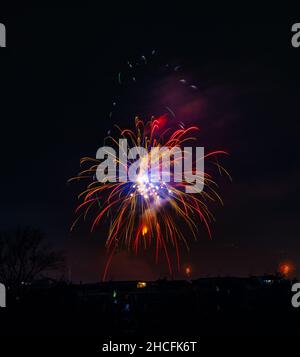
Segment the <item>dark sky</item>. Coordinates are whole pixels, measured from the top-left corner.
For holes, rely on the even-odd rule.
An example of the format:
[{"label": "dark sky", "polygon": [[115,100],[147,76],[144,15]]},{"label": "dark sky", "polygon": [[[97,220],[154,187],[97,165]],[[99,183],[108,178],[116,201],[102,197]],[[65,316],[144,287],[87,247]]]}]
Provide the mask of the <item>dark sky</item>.
[{"label": "dark sky", "polygon": [[[194,113],[186,120],[199,124],[203,130],[205,146],[226,149],[231,153],[225,164],[234,180],[231,184],[228,180],[219,180],[225,207],[212,207],[217,221],[213,225],[213,239],[209,240],[205,232],[200,229],[198,242],[191,244],[190,258],[184,254],[183,262],[192,266],[194,276],[262,274],[275,271],[280,262],[291,261],[297,269],[295,275],[300,276],[299,205],[298,201],[300,173],[298,155],[299,130],[300,70],[300,50],[291,46],[291,26],[297,19],[278,13],[276,17],[250,17],[239,20],[234,17],[217,17],[199,13],[190,8],[185,11],[162,9],[155,16],[146,9],[96,8],[32,8],[6,11],[0,19],[7,27],[7,48],[0,51],[1,76],[1,197],[0,204],[2,229],[14,228],[20,225],[37,227],[44,231],[55,246],[65,251],[73,280],[96,281],[101,276],[105,255],[103,230],[99,229],[91,236],[88,224],[81,224],[78,230],[71,234],[69,229],[73,219],[78,187],[66,184],[67,180],[79,171],[79,158],[88,155],[93,156],[115,119],[118,124],[127,123],[134,112],[133,102],[140,111],[144,104],[151,111],[151,97],[158,115],[160,105],[175,105],[182,116]],[[128,104],[123,107],[123,113],[110,120],[108,114],[116,94],[115,77],[128,60],[150,53],[154,48],[157,52],[157,64],[183,64],[187,79],[200,88],[194,97],[187,94],[178,101],[176,89],[172,91],[168,76],[157,77],[157,84],[151,87],[158,92],[150,94],[142,84],[138,84],[139,91],[122,94]],[[136,258],[122,252],[115,259],[109,277],[116,279],[155,279],[167,273],[165,264],[154,265],[151,254]]]}]

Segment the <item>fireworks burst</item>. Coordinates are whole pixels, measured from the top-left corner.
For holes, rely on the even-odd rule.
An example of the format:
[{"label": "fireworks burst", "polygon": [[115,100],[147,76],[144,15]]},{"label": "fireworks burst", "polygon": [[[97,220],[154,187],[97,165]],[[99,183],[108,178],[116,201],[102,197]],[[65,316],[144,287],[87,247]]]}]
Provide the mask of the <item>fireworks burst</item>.
[{"label": "fireworks burst", "polygon": [[[87,180],[88,184],[78,197],[81,202],[76,209],[78,216],[72,226],[72,230],[80,218],[86,219],[89,215],[93,216],[91,227],[92,232],[103,220],[109,220],[110,224],[106,245],[109,254],[103,275],[105,281],[114,254],[123,248],[136,254],[142,249],[153,248],[157,263],[161,254],[165,257],[171,275],[173,270],[173,264],[170,252],[171,248],[175,252],[177,269],[180,270],[180,250],[182,246],[189,248],[187,236],[197,237],[198,225],[200,220],[206,228],[209,236],[211,236],[210,225],[213,218],[208,206],[211,201],[219,201],[222,205],[222,201],[217,191],[217,186],[212,175],[205,172],[201,175],[204,187],[201,193],[197,194],[186,193],[186,182],[174,182],[174,170],[170,172],[171,180],[165,183],[162,179],[153,182],[149,174],[150,170],[148,157],[141,157],[139,169],[134,182],[99,182],[96,178],[96,173],[100,160],[86,157],[81,159],[81,165],[89,165],[89,167],[70,180]],[[126,139],[133,146],[144,147],[149,154],[152,147],[166,147],[170,149],[177,147],[181,147],[197,140],[198,127],[194,126],[186,128],[173,129],[167,125],[169,119],[165,115],[158,118],[152,118],[148,123],[136,117],[134,130],[127,129],[123,130],[118,127],[119,137]],[[204,155],[206,166],[208,162],[217,166],[219,172],[229,174],[216,160],[217,156],[227,154],[222,150],[209,152]],[[120,150],[122,150],[117,140],[110,136],[105,139]],[[171,167],[176,167],[182,159],[174,156],[171,160]],[[125,163],[114,155],[113,160],[119,167]],[[127,162],[126,171],[131,163]],[[191,168],[193,174],[195,175],[195,169]]]}]

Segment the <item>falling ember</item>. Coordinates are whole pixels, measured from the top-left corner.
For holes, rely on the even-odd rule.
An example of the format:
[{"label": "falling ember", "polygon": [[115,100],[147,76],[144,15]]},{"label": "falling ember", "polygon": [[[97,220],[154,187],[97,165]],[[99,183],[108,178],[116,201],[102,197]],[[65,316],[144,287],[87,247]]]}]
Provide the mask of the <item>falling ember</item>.
[{"label": "falling ember", "polygon": [[[187,182],[176,182],[172,176],[169,182],[160,181],[152,182],[149,173],[150,169],[148,160],[141,159],[140,171],[139,171],[134,182],[101,182],[96,179],[96,173],[100,160],[86,157],[81,160],[81,164],[91,163],[87,168],[68,181],[88,180],[87,185],[77,198],[81,201],[76,210],[78,216],[73,224],[71,230],[81,218],[86,220],[89,214],[93,217],[91,228],[92,232],[105,218],[110,220],[110,226],[106,242],[106,246],[109,253],[103,276],[105,281],[114,254],[122,248],[137,254],[142,249],[153,248],[156,263],[162,254],[164,255],[171,275],[173,271],[173,264],[170,253],[171,248],[175,252],[177,269],[180,270],[180,252],[182,245],[188,249],[189,243],[187,238],[192,237],[197,238],[199,222],[203,224],[211,237],[210,225],[214,218],[209,209],[209,203],[219,201],[222,205],[222,201],[217,191],[218,187],[211,173],[203,172],[201,176],[203,189],[199,194],[186,193]],[[169,149],[187,146],[196,141],[199,128],[195,126],[184,128],[174,129],[168,125],[168,117],[164,115],[158,118],[152,118],[148,123],[136,117],[134,130],[128,129],[123,130],[118,127],[120,137],[127,140],[132,147],[142,147],[149,153],[152,147],[165,147]],[[216,167],[215,172],[229,174],[219,163],[216,156],[227,155],[225,151],[220,150],[204,153],[205,167]],[[122,150],[118,143],[118,138],[110,136],[105,139],[120,150]],[[177,164],[179,159],[174,157],[171,162],[173,169]],[[120,166],[125,164],[114,156],[113,160]],[[190,268],[186,268],[186,274],[191,274]],[[191,167],[191,174],[196,174]],[[170,175],[175,176],[171,169]]]},{"label": "falling ember", "polygon": [[283,263],[279,265],[279,271],[283,276],[287,276],[293,272],[294,270],[293,266],[291,265],[293,264],[287,263]]},{"label": "falling ember", "polygon": [[148,229],[147,226],[144,226],[142,230],[142,235],[144,236],[148,233]]}]

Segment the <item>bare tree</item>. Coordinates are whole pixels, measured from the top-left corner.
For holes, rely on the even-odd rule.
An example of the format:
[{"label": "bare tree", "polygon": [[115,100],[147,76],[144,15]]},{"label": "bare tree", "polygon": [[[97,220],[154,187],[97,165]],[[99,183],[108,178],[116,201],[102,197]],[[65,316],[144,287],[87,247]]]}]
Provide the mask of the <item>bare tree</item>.
[{"label": "bare tree", "polygon": [[19,229],[12,232],[4,232],[0,233],[0,281],[4,283],[8,286],[18,286],[23,282],[31,282],[41,276],[43,272],[59,269],[63,267],[64,257],[60,254],[56,253],[46,242],[44,234],[40,230],[29,228]]}]

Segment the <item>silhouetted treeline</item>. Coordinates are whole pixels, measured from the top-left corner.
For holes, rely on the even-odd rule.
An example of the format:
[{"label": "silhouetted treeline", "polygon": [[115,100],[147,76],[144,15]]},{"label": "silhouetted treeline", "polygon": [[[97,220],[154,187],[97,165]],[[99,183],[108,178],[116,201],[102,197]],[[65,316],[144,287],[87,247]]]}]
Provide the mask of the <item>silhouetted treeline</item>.
[{"label": "silhouetted treeline", "polygon": [[111,282],[95,284],[70,284],[44,279],[23,287],[18,296],[9,293],[6,311],[0,311],[0,316],[5,325],[4,334],[52,335],[121,336],[207,336],[238,335],[300,335],[300,311],[291,306],[291,286],[292,282],[278,275],[246,278],[209,278],[190,281],[159,281],[146,283],[144,287],[136,282]]}]

